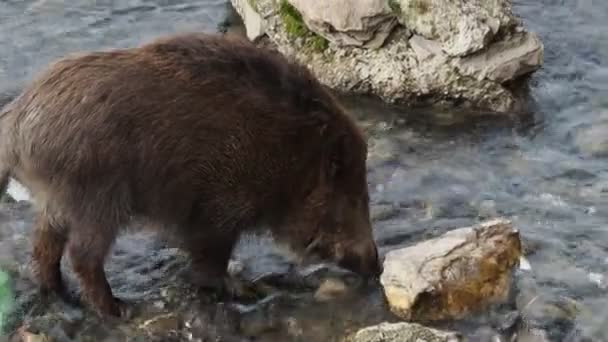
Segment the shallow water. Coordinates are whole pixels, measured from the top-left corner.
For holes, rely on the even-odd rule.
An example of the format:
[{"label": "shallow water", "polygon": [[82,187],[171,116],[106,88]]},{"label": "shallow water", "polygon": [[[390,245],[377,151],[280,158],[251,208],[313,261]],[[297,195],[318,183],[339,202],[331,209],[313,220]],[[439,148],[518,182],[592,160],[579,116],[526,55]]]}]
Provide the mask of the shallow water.
[{"label": "shallow water", "polygon": [[[463,331],[474,340],[484,341],[493,334],[510,332],[502,320],[519,310],[523,319],[517,325],[546,331],[548,339],[557,341],[608,340],[608,161],[608,2],[596,0],[518,0],[514,6],[529,28],[539,33],[545,45],[545,67],[532,78],[532,93],[537,104],[533,115],[516,120],[493,117],[482,119],[455,119],[455,113],[394,110],[368,100],[351,100],[348,105],[370,131],[370,179],[377,240],[383,252],[498,214],[512,219],[521,232],[532,271],[522,271],[517,280],[519,293],[516,303],[449,326]],[[267,299],[257,306],[220,304],[195,295],[177,275],[188,263],[180,252],[139,233],[120,239],[107,267],[111,283],[119,296],[141,303],[142,319],[160,312],[176,312],[179,318],[172,338],[191,339],[222,336],[227,340],[240,340],[251,334],[261,340],[307,340],[326,341],[339,338],[345,331],[391,318],[375,290],[335,303],[315,303],[312,293],[324,271],[293,275],[289,263],[260,240],[244,241],[236,254],[242,275],[252,280],[261,276],[282,284],[269,288]],[[183,30],[216,30],[229,12],[225,0],[173,1],[169,0],[73,1],[5,1],[0,1],[0,94],[17,88],[48,62],[70,51],[134,45],[161,34]],[[41,304],[23,270],[29,249],[27,235],[32,219],[25,204],[4,204],[0,209],[0,263],[15,274],[18,312],[12,324],[16,326],[23,320],[37,322],[45,314],[59,314],[69,337],[94,336],[98,339],[140,335],[135,325],[100,324],[79,310],[57,303]]]}]

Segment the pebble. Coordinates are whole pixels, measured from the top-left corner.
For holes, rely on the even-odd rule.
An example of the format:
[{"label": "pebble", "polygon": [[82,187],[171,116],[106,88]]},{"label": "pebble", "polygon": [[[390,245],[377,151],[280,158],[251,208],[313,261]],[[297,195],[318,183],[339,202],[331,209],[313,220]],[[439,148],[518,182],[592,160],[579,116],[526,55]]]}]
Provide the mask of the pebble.
[{"label": "pebble", "polygon": [[165,302],[161,301],[157,301],[155,302],[154,302],[153,306],[156,308],[161,310],[165,308],[166,306]]},{"label": "pebble", "polygon": [[528,261],[524,256],[521,256],[520,259],[520,269],[526,271],[531,271],[532,269],[531,265]]},{"label": "pebble", "polygon": [[348,289],[346,285],[342,280],[333,278],[328,278],[322,282],[317,290],[314,295],[315,300],[322,302],[329,301],[342,296],[346,293]]},{"label": "pebble", "polygon": [[602,289],[607,287],[604,281],[604,275],[597,273],[591,272],[593,273],[589,273],[588,278],[591,282],[595,284]]},{"label": "pebble", "polygon": [[289,335],[294,337],[295,338],[301,337],[304,333],[303,329],[295,318],[291,317],[285,320],[284,324],[286,328]]},{"label": "pebble", "polygon": [[167,314],[165,315],[158,316],[146,321],[139,326],[139,328],[145,330],[151,334],[155,334],[164,333],[170,331],[175,331],[179,329],[179,321],[178,317],[174,314]]},{"label": "pebble", "polygon": [[240,332],[246,336],[253,337],[259,336],[265,333],[279,329],[280,325],[276,318],[273,314],[259,310],[247,315],[242,316],[239,324]]},{"label": "pebble", "polygon": [[44,334],[34,334],[25,330],[25,328],[21,327],[23,328],[20,328],[17,334],[19,337],[21,342],[51,342],[50,338]]}]

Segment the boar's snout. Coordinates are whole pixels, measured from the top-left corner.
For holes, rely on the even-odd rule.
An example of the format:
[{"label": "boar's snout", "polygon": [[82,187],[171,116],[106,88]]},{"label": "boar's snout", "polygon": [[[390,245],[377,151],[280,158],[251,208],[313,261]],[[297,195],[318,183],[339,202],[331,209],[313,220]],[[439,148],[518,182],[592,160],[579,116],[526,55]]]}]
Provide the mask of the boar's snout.
[{"label": "boar's snout", "polygon": [[370,241],[365,241],[353,244],[345,252],[343,258],[339,261],[339,265],[366,278],[377,278],[382,274],[383,268],[382,263],[379,257],[376,245],[373,239]]}]

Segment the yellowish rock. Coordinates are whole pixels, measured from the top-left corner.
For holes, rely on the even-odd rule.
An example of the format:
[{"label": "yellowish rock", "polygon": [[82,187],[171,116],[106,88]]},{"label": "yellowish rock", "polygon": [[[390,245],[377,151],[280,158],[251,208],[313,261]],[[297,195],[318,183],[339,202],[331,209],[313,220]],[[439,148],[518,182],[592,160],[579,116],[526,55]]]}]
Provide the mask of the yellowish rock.
[{"label": "yellowish rock", "polygon": [[314,297],[316,301],[322,302],[329,301],[336,298],[344,296],[347,293],[348,289],[345,283],[341,280],[332,278],[329,278],[323,281],[315,293]]},{"label": "yellowish rock", "polygon": [[388,252],[384,264],[384,272],[380,278],[391,310],[397,315],[406,320],[431,320],[458,319],[474,311],[481,310],[489,304],[505,301],[509,293],[511,274],[521,255],[521,244],[518,231],[513,228],[509,220],[497,219],[484,222],[474,226],[453,230],[437,238],[422,242],[413,246]]},{"label": "yellowish rock", "polygon": [[139,326],[139,328],[145,330],[150,334],[155,335],[153,334],[163,333],[169,331],[174,331],[178,330],[179,326],[179,322],[178,317],[174,314],[165,314],[153,318],[146,321]]}]

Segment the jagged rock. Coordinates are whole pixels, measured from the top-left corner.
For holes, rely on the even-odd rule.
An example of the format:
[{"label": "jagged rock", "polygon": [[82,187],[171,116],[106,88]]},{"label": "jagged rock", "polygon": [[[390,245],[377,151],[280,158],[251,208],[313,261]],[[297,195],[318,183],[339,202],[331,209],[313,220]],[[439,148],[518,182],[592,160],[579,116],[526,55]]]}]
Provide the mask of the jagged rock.
[{"label": "jagged rock", "polygon": [[422,36],[418,35],[413,35],[408,42],[416,55],[418,61],[425,61],[433,57],[438,57],[446,61],[447,57],[441,47],[441,43],[427,39]]},{"label": "jagged rock", "polygon": [[397,23],[397,19],[386,0],[329,0],[321,1],[299,0],[288,0],[300,13],[308,28],[337,45],[350,46],[357,46],[367,48],[380,48]]},{"label": "jagged rock", "polygon": [[510,1],[506,0],[394,0],[399,3],[401,22],[415,32],[429,39],[441,42],[443,50],[450,56],[464,56],[482,50],[493,39],[500,29],[513,25],[517,22],[512,15]]},{"label": "jagged rock", "polygon": [[252,1],[247,0],[245,1],[237,1],[233,2],[233,5],[241,17],[245,25],[246,32],[247,38],[253,41],[264,35],[266,29],[264,20],[252,6]]},{"label": "jagged rock", "polygon": [[544,51],[539,39],[536,35],[526,32],[511,34],[503,40],[492,45],[487,49],[481,52],[462,58],[455,60],[455,64],[462,74],[477,78],[481,80],[485,78],[499,83],[503,83],[517,78],[522,75],[527,74],[535,70],[542,62]]},{"label": "jagged rock", "polygon": [[497,219],[484,222],[474,226],[453,230],[439,237],[405,248],[391,251],[386,254],[381,282],[391,310],[397,315],[406,320],[436,320],[460,318],[489,304],[506,300],[510,287],[511,271],[521,255],[521,245],[518,232],[514,229],[509,221],[502,219]]},{"label": "jagged rock", "polygon": [[404,323],[384,323],[374,326],[365,328],[359,331],[352,336],[346,338],[346,342],[457,342],[463,340],[460,334],[453,332],[443,331],[423,326],[419,324],[402,322]]},{"label": "jagged rock", "polygon": [[[236,10],[244,20],[250,39],[260,37],[263,28],[265,39],[260,40],[259,44],[269,47],[309,67],[322,83],[340,92],[376,96],[389,103],[416,105],[434,105],[474,107],[497,112],[506,112],[520,109],[523,102],[522,94],[507,85],[518,83],[513,81],[540,68],[543,60],[543,45],[535,34],[525,31],[511,11],[510,0],[472,1],[424,0],[359,1],[349,0],[316,1],[296,0],[230,0]],[[391,15],[385,12],[389,3],[394,15],[399,14],[400,25],[390,24]],[[415,16],[412,9],[423,10],[423,15]],[[257,16],[251,15],[250,10],[256,12]]]}]

